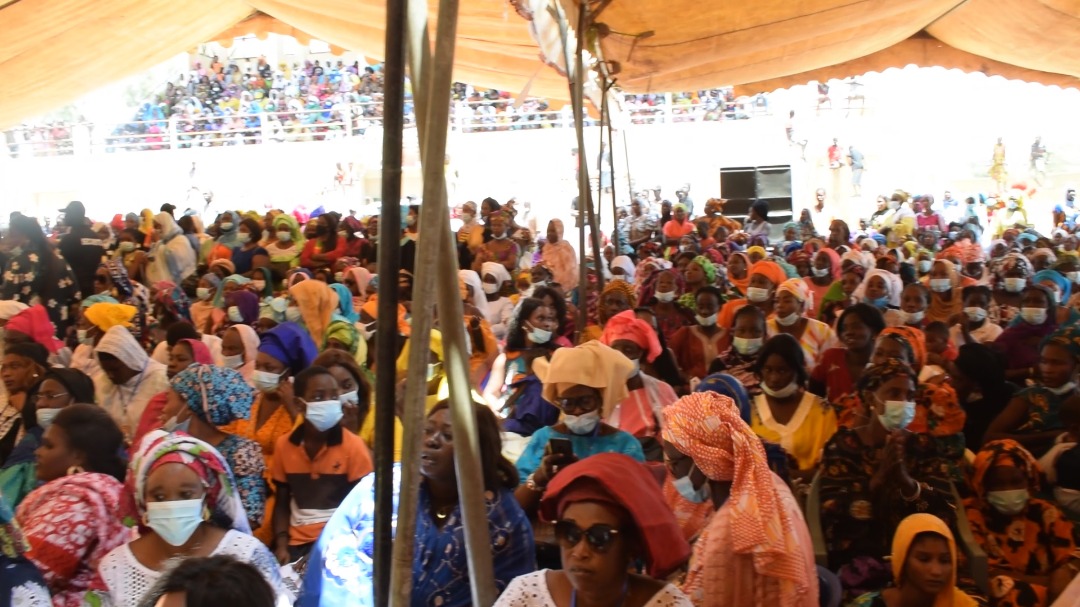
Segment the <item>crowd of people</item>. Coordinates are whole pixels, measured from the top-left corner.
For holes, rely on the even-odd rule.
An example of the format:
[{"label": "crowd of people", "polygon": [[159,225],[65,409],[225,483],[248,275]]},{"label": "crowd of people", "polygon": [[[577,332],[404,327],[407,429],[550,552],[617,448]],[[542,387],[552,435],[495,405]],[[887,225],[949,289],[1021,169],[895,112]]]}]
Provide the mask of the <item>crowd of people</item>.
[{"label": "crowd of people", "polygon": [[[1047,238],[1015,220],[1012,204],[951,222],[933,220],[933,197],[894,192],[857,232],[837,219],[819,236],[809,209],[772,239],[768,205],[756,202],[744,223],[725,216],[723,199],[709,199],[696,213],[686,185],[671,203],[657,189],[638,194],[599,256],[579,256],[556,218],[541,233],[516,201],[463,203],[455,242],[489,534],[500,607],[939,606],[1046,607],[1079,601],[1076,519],[1080,519],[1080,260],[1073,216]],[[72,201],[56,234],[46,234],[35,218],[14,213],[1,247],[0,605],[172,605],[221,593],[207,604],[320,606],[373,605],[374,439],[373,379],[393,373],[403,399],[410,336],[419,208],[403,205],[401,234],[380,233],[379,219],[325,213],[229,211],[206,218],[172,207],[95,219]],[[411,605],[454,607],[472,604],[448,402],[444,344],[437,317],[430,338]],[[379,238],[399,245],[402,271],[392,278],[376,275]],[[376,368],[375,343],[392,334],[401,348],[395,369]],[[390,279],[400,302],[394,317],[379,319],[379,285]],[[401,423],[395,418],[395,459],[401,458]],[[994,225],[1002,230],[987,248],[979,243]],[[395,508],[401,471],[394,466]]]}]

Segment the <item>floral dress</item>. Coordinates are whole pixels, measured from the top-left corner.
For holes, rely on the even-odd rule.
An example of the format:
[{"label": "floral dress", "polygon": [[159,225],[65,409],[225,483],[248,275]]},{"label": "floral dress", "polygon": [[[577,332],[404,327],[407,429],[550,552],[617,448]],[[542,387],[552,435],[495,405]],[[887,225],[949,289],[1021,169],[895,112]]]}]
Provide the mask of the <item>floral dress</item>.
[{"label": "floral dress", "polygon": [[252,527],[257,528],[264,519],[267,491],[267,486],[264,476],[266,466],[260,446],[255,441],[234,435],[230,435],[217,445],[217,449],[228,463],[233,472],[239,497]]},{"label": "floral dress", "polygon": [[45,307],[51,321],[56,329],[56,335],[62,337],[74,320],[69,313],[69,307],[81,299],[81,294],[70,266],[57,254],[50,252],[46,254],[28,249],[9,259],[3,273],[3,284],[0,288],[0,299],[16,301],[29,305],[40,303]]}]

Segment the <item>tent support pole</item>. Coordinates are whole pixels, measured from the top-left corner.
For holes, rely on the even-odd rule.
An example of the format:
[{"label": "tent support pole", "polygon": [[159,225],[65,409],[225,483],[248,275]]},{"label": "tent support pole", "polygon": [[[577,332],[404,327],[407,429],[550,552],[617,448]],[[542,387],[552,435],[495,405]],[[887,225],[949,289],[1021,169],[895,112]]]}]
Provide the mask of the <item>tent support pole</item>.
[{"label": "tent support pole", "polygon": [[588,179],[588,169],[584,152],[584,124],[586,116],[584,104],[584,84],[585,80],[584,53],[588,6],[588,2],[580,2],[576,35],[577,46],[576,48],[575,75],[573,82],[575,90],[575,126],[580,149],[579,164],[581,171],[579,178],[579,187],[581,198],[586,206],[586,215],[591,235],[594,263],[598,281],[598,289],[602,292],[605,286],[603,267],[604,261],[600,244],[598,218],[595,212]]},{"label": "tent support pole", "polygon": [[393,548],[393,484],[395,373],[398,339],[396,328],[398,297],[396,277],[400,268],[400,245],[394,235],[400,233],[401,225],[400,211],[404,112],[404,90],[405,58],[404,54],[405,0],[388,0],[384,73],[384,100],[381,202],[379,227],[383,237],[378,244],[378,274],[383,276],[378,289],[377,313],[382,327],[376,342],[375,366],[379,371],[375,384],[375,447],[374,454],[376,514],[374,546],[375,558],[374,592],[376,604],[388,605],[392,594],[390,558]]},{"label": "tent support pole", "polygon": [[[412,561],[419,478],[419,450],[427,383],[426,376],[430,340],[431,310],[437,296],[440,319],[463,318],[458,286],[456,254],[449,224],[444,167],[458,8],[458,0],[440,0],[434,59],[428,41],[426,2],[409,2],[408,39],[424,179],[424,192],[420,223],[423,228],[418,243],[417,285],[422,289],[423,299],[414,295],[413,330],[409,356],[403,452],[404,464],[398,523],[399,540],[394,547],[394,605],[409,605],[408,592],[412,584]],[[451,422],[455,432],[455,467],[464,528],[473,604],[482,607],[492,606],[496,597],[477,432],[466,355],[466,335],[463,323],[453,321],[439,324],[443,335],[443,362],[449,383]],[[401,516],[407,505],[407,521]],[[418,318],[417,302],[424,319]]]}]

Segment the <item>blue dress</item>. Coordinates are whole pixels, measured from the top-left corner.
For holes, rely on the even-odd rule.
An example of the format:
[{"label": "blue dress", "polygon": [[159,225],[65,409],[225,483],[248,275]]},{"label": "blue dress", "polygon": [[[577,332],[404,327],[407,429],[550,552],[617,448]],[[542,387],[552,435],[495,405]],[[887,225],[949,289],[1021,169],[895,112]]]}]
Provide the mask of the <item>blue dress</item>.
[{"label": "blue dress", "polygon": [[[335,511],[312,550],[296,607],[374,607],[373,578],[375,501],[374,496],[375,473],[364,477]],[[439,529],[431,518],[427,492],[421,484],[419,499],[413,568],[412,607],[464,607],[471,604],[463,525],[458,507],[449,514],[443,527]],[[485,494],[497,588],[501,592],[513,578],[535,570],[535,550],[531,525],[509,488]],[[394,517],[391,524],[395,531],[400,482],[400,465],[395,463],[393,485]]]},{"label": "blue dress", "polygon": [[550,425],[536,431],[516,463],[522,484],[540,465],[547,444],[551,438],[562,438],[571,440],[574,454],[579,460],[600,453],[622,453],[640,462],[645,462],[643,450],[639,441],[632,435],[623,431],[618,431],[612,434],[598,436],[566,434],[554,431]]}]

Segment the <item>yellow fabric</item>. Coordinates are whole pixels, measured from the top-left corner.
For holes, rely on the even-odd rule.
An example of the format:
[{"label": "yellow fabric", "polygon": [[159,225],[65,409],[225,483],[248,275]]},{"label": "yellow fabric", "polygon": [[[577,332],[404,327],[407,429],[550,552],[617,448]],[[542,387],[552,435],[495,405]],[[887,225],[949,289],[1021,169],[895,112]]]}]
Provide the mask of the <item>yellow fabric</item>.
[{"label": "yellow fabric", "polygon": [[[375,446],[375,422],[376,414],[373,406],[363,422],[359,432],[361,439],[367,444],[370,449],[374,450]],[[394,424],[394,462],[400,462],[401,458],[403,427],[399,419],[395,415]]]},{"label": "yellow fabric", "polygon": [[953,574],[950,586],[939,593],[931,607],[973,607],[977,605],[976,601],[955,587],[957,555],[955,541],[949,528],[942,520],[935,516],[925,513],[919,513],[908,516],[898,526],[893,538],[891,563],[895,580],[902,580],[902,570],[912,543],[917,535],[924,532],[933,532],[945,537],[948,542],[953,562]]},{"label": "yellow fabric", "polygon": [[106,332],[114,326],[133,327],[131,322],[138,310],[134,306],[104,302],[100,302],[92,305],[83,312],[87,319],[102,331]]},{"label": "yellow fabric", "polygon": [[289,294],[296,302],[300,310],[306,328],[316,344],[322,343],[333,313],[337,309],[338,300],[336,295],[325,282],[314,280],[304,280],[289,287]]},{"label": "yellow fabric", "polygon": [[[750,94],[814,80],[837,78],[911,64],[955,68],[1076,88],[1080,71],[1080,7],[1066,0],[923,0],[840,3],[830,0],[766,0],[738,5],[681,0],[638,0],[606,4],[597,19],[602,30],[596,55],[619,63],[618,85],[628,92],[687,91],[716,86],[742,84],[738,91]],[[11,93],[0,108],[0,129],[57,108],[106,83],[141,72],[204,42],[272,31],[325,42],[379,60],[384,52],[385,2],[323,0],[191,0],[179,3],[160,0],[0,0],[0,80]],[[560,100],[569,95],[565,79],[553,66],[563,65],[561,39],[547,0],[463,0],[460,5],[454,78],[480,86]],[[55,72],[40,66],[59,66],[84,78],[57,78]],[[577,2],[561,1],[571,24],[576,23]],[[433,26],[438,0],[427,0]],[[588,97],[595,100],[595,84]]]},{"label": "yellow fabric", "polygon": [[806,391],[799,409],[806,407],[805,411],[798,411],[786,425],[781,426],[772,421],[768,423],[762,419],[761,408],[768,407],[763,394],[756,396],[751,411],[751,427],[756,434],[766,441],[781,445],[787,453],[794,458],[800,471],[813,470],[820,462],[824,448],[837,429],[837,419],[834,411],[818,397]]},{"label": "yellow fabric", "polygon": [[633,363],[619,352],[598,341],[591,341],[573,348],[559,348],[552,355],[550,361],[544,358],[537,358],[533,363],[533,371],[543,383],[542,397],[552,403],[557,404],[561,392],[576,385],[582,385],[599,389],[602,394],[602,418],[608,418],[617,404],[626,399],[629,393],[626,386],[626,380],[633,371]]}]

